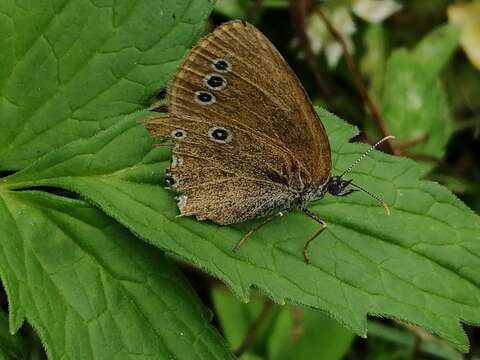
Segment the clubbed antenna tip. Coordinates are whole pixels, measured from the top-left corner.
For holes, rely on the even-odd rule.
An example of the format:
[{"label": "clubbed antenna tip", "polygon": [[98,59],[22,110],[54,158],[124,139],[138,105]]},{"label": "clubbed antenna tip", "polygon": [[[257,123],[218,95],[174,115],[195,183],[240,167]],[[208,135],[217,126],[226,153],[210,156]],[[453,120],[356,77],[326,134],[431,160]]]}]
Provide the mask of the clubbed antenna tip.
[{"label": "clubbed antenna tip", "polygon": [[386,212],[387,216],[390,216],[391,213],[389,208],[387,204],[384,202],[382,204]]},{"label": "clubbed antenna tip", "polygon": [[384,202],[381,198],[365,189],[353,183],[350,183],[350,185],[365,193],[380,203],[384,208],[386,212],[387,216],[390,216],[390,210],[388,206],[385,201]]}]

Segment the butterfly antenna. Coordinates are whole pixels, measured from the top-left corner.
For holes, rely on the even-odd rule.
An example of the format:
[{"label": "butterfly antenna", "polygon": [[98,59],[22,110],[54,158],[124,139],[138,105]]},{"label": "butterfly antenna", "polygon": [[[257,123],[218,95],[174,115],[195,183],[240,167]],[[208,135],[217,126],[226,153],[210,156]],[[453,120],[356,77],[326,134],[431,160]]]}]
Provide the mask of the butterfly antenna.
[{"label": "butterfly antenna", "polygon": [[372,151],[381,144],[386,141],[390,139],[394,139],[395,137],[391,135],[390,135],[383,138],[373,145],[366,151],[353,163],[340,175],[341,179],[344,175],[348,173],[359,163]]},{"label": "butterfly antenna", "polygon": [[390,210],[388,206],[381,198],[365,189],[353,183],[350,183],[350,187],[351,186],[367,194],[374,199],[381,203],[385,210],[387,215],[390,216]]}]

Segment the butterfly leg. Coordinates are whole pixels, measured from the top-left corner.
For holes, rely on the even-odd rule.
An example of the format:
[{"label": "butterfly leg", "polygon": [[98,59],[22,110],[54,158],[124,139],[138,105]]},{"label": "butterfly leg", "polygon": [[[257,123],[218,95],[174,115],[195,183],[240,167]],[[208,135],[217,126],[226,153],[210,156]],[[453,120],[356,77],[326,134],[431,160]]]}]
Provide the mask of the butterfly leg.
[{"label": "butterfly leg", "polygon": [[306,208],[302,208],[301,210],[309,217],[321,225],[321,227],[313,236],[308,239],[304,246],[303,253],[305,262],[309,265],[310,261],[308,255],[308,248],[310,244],[327,226],[327,224],[322,220],[314,213],[308,209]]},{"label": "butterfly leg", "polygon": [[283,216],[283,212],[280,212],[276,214],[266,218],[264,221],[258,224],[248,231],[242,238],[235,246],[232,250],[234,252],[238,252],[238,251],[243,244],[249,239],[252,234],[260,229],[260,228],[269,223],[278,216]]}]

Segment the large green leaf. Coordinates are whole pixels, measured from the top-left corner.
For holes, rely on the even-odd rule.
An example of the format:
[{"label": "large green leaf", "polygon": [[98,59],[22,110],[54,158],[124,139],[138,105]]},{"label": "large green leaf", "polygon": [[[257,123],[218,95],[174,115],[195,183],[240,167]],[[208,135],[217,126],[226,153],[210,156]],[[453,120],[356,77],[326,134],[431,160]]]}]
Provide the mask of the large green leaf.
[{"label": "large green leaf", "polygon": [[[164,85],[184,51],[198,37],[202,21],[212,7],[207,0],[189,1],[46,1],[5,1],[0,4],[0,43],[4,52],[0,68],[0,169],[24,169],[0,182],[0,190],[3,201],[2,229],[10,233],[2,238],[2,250],[12,256],[1,255],[2,274],[12,305],[12,330],[16,329],[26,316],[38,330],[51,352],[76,349],[72,342],[51,340],[56,335],[71,339],[75,330],[80,341],[91,339],[78,317],[99,310],[97,298],[82,302],[81,286],[92,285],[100,270],[74,278],[71,267],[83,265],[91,256],[102,252],[103,241],[91,244],[92,238],[83,237],[97,221],[108,221],[96,211],[80,202],[61,200],[44,194],[12,191],[42,186],[52,186],[74,191],[98,206],[147,241],[208,271],[227,283],[242,300],[248,299],[251,287],[256,285],[280,304],[286,300],[322,309],[359,334],[366,334],[366,314],[390,316],[421,325],[450,341],[464,351],[468,343],[459,322],[480,323],[480,280],[476,271],[480,264],[479,219],[440,185],[420,179],[421,171],[413,162],[375,153],[352,173],[356,182],[383,196],[392,207],[392,217],[386,217],[379,206],[364,194],[358,193],[343,199],[328,198],[311,206],[330,226],[311,247],[312,265],[305,265],[301,253],[303,243],[318,227],[302,214],[291,214],[262,229],[235,255],[230,249],[255,222],[225,227],[178,217],[173,195],[161,187],[169,156],[167,148],[152,148],[152,141],[140,122],[147,114],[143,112],[126,115],[142,108],[155,91]],[[335,172],[341,171],[365,150],[365,146],[347,143],[355,130],[322,110],[321,116],[328,129],[333,148]],[[59,252],[57,262],[39,269],[52,254],[40,245],[74,246],[75,251]],[[196,348],[201,340],[218,355],[221,347],[204,331],[198,340],[187,343]],[[61,277],[72,302],[45,295],[48,291],[64,295],[57,287],[56,276]],[[73,230],[58,227],[59,221],[65,218],[80,224]],[[65,255],[71,255],[73,265],[53,273],[48,271],[65,262]],[[139,340],[132,345],[129,337],[117,349],[124,351],[144,343]],[[435,102],[435,92],[427,102],[429,111],[437,104],[441,115],[442,101]],[[102,337],[92,336],[99,348],[112,336],[110,332]],[[119,260],[110,259],[127,281],[132,275],[118,268]],[[110,275],[113,265],[104,262],[97,265]],[[35,236],[44,229],[60,237]],[[37,308],[37,298],[42,301],[59,301]],[[103,285],[109,288],[123,282],[121,278]],[[82,348],[73,354],[80,356],[94,348]],[[140,325],[142,330],[157,318],[149,318]],[[142,250],[128,249],[129,260]],[[184,304],[179,294],[172,296],[172,302]],[[55,320],[69,311],[77,310],[73,315]],[[77,262],[75,256],[83,252],[88,254]],[[59,306],[64,312],[53,312],[53,304]],[[187,347],[173,351],[193,352]],[[32,288],[27,275],[36,280]],[[205,318],[197,323],[206,328]],[[159,266],[170,267],[161,260]],[[133,331],[131,326],[122,330]]]},{"label": "large green leaf", "polygon": [[445,92],[439,77],[439,72],[445,65],[458,45],[459,39],[458,29],[452,26],[441,26],[428,35],[410,52],[404,49],[394,51],[388,61],[386,70],[382,109],[382,113],[389,131],[401,142],[420,141],[409,148],[411,152],[440,159],[444,154],[446,145],[452,130],[452,122]]},{"label": "large green leaf", "polygon": [[37,330],[50,358],[87,359],[152,359],[165,358],[188,359],[198,358],[219,359],[231,357],[216,333],[208,324],[209,318],[183,276],[175,270],[159,251],[136,239],[124,228],[101,212],[82,201],[67,199],[37,191],[13,192],[0,190],[0,274],[10,302],[10,329],[15,332],[25,319]]},{"label": "large green leaf", "polygon": [[1,0],[0,5],[0,47],[2,51],[0,62],[0,170],[16,170],[30,164],[41,155],[79,138],[87,138],[119,121],[124,115],[142,108],[155,91],[165,86],[178,61],[204,28],[204,20],[212,8],[208,0],[163,1],[151,0],[93,0],[56,0]]},{"label": "large green leaf", "polygon": [[[168,166],[169,153],[165,147],[152,148],[152,140],[139,122],[144,114],[138,113],[90,139],[77,141],[49,154],[27,169],[2,180],[0,187],[12,189],[40,186],[53,186],[75,191],[96,204],[144,239],[196,265],[224,281],[242,300],[248,300],[251,286],[256,286],[278,302],[290,301],[324,310],[360,335],[366,335],[366,314],[392,317],[420,325],[446,339],[462,350],[467,350],[468,341],[459,322],[480,323],[480,225],[479,218],[441,185],[420,179],[421,171],[414,162],[376,152],[360,164],[351,175],[355,182],[382,196],[392,208],[392,216],[386,216],[382,207],[362,192],[343,198],[328,197],[310,206],[328,223],[328,228],[311,247],[312,265],[305,265],[302,256],[303,243],[319,227],[302,214],[294,213],[279,219],[257,232],[237,254],[230,251],[235,244],[255,222],[226,227],[179,217],[173,194],[162,188],[164,169]],[[361,155],[367,146],[348,142],[357,131],[337,118],[321,109],[320,116],[328,131],[333,153],[334,173],[339,173]]]}]

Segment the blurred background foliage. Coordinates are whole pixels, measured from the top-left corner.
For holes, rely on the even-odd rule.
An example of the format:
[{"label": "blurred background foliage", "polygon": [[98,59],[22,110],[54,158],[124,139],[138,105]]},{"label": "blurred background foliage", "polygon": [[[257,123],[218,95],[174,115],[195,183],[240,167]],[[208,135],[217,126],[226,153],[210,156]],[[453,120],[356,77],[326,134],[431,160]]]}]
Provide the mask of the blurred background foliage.
[{"label": "blurred background foliage", "polygon": [[[217,0],[210,24],[211,28],[231,19],[243,19],[258,26],[276,46],[298,75],[314,103],[322,106],[360,128],[362,132],[357,141],[375,142],[384,134],[395,134],[396,140],[385,147],[384,151],[412,158],[421,163],[428,178],[442,183],[478,213],[480,206],[480,1],[350,0],[321,1],[305,0]],[[260,295],[251,304],[242,304],[220,286],[215,285],[212,290],[203,291],[215,312],[219,326],[231,346],[244,359],[480,359],[480,331],[472,327],[465,327],[471,342],[470,354],[460,354],[448,345],[418,328],[403,323],[371,317],[368,340],[357,338],[334,321],[318,312],[274,305]]]}]

